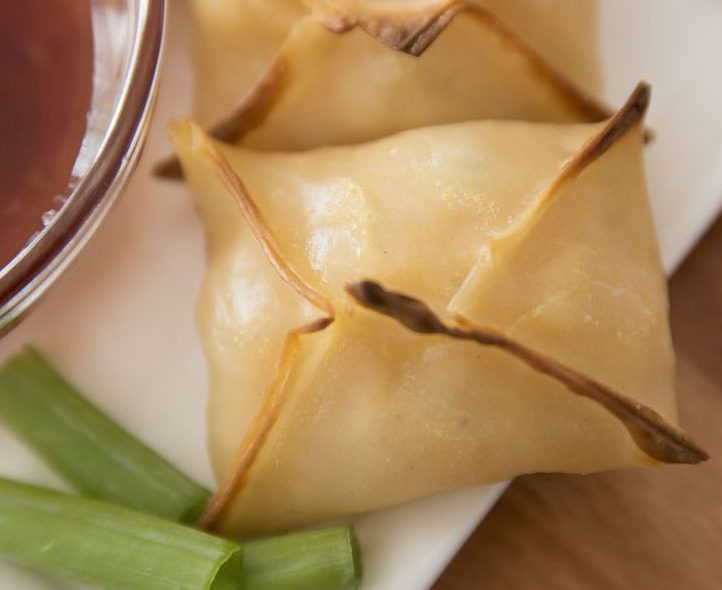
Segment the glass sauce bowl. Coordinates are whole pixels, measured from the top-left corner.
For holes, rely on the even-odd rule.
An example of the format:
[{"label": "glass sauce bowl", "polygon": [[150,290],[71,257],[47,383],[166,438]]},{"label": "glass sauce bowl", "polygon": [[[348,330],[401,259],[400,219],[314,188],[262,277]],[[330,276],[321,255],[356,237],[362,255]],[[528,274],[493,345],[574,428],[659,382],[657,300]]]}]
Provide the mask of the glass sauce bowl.
[{"label": "glass sauce bowl", "polygon": [[93,41],[93,66],[92,95],[86,128],[65,196],[57,197],[52,207],[43,214],[37,231],[8,263],[0,269],[0,334],[10,329],[59,276],[88,241],[108,211],[137,163],[145,138],[157,88],[165,22],[165,0],[90,0]]}]

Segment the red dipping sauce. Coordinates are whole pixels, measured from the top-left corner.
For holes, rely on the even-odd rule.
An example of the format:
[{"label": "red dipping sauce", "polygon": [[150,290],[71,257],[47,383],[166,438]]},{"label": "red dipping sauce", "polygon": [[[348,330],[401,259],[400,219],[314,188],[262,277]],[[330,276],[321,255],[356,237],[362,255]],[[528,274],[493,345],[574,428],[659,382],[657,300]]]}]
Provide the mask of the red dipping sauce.
[{"label": "red dipping sauce", "polygon": [[86,128],[86,121],[91,102],[93,65],[93,42],[90,0],[0,0],[0,268],[10,261],[58,208],[68,193],[73,168]]}]

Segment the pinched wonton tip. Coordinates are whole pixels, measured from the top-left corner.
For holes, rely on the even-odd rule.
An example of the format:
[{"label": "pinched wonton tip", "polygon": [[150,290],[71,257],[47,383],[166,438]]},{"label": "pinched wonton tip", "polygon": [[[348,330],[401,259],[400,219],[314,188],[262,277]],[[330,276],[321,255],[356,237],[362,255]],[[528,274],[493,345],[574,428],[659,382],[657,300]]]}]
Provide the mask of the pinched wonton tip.
[{"label": "pinched wonton tip", "polygon": [[[489,119],[570,122],[600,121],[610,116],[610,110],[593,99],[549,65],[487,9],[469,0],[439,0],[432,2],[395,3],[391,4],[309,1],[314,13],[298,22],[264,74],[229,115],[210,127],[209,134],[219,140],[265,150],[298,150],[330,145],[345,145],[380,138],[405,129],[470,120]],[[178,179],[181,171],[176,159],[167,159],[155,167],[156,175]]]},{"label": "pinched wonton tip", "polygon": [[362,306],[394,319],[410,330],[418,333],[444,335],[455,339],[472,341],[484,346],[496,347],[507,352],[531,367],[535,371],[546,374],[564,384],[571,392],[588,398],[602,405],[625,425],[630,435],[644,452],[657,461],[670,463],[696,464],[709,459],[708,454],[687,435],[670,425],[655,411],[620,394],[582,374],[489,328],[450,326],[441,321],[428,306],[419,300],[404,294],[387,290],[373,280],[347,284],[346,290],[353,299]]},{"label": "pinched wonton tip", "polygon": [[[510,122],[473,122],[408,131],[373,143],[292,154],[256,152],[215,143],[199,128],[185,122],[174,127],[174,141],[206,226],[210,262],[199,301],[198,320],[210,372],[209,439],[211,455],[221,486],[201,521],[205,527],[239,535],[277,531],[383,507],[455,487],[492,482],[539,471],[586,472],[662,462],[697,463],[708,455],[675,426],[674,363],[668,326],[665,283],[644,186],[641,124],[649,98],[649,86],[641,84],[611,120],[597,125],[551,125]],[[407,329],[391,324],[384,314],[401,322]]]}]

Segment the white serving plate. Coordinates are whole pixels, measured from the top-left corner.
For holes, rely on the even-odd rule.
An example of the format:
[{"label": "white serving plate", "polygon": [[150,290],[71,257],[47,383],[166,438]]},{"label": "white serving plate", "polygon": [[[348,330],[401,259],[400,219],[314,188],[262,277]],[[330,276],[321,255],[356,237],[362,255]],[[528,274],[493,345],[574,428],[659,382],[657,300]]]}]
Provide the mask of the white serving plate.
[{"label": "white serving plate", "polygon": [[[191,69],[188,53],[188,21],[181,2],[171,2],[166,62],[155,120],[141,164],[120,203],[79,260],[19,327],[0,341],[0,360],[27,343],[36,343],[70,379],[87,392],[104,409],[187,472],[209,485],[213,485],[205,451],[205,366],[194,329],[194,300],[203,269],[202,231],[184,187],[150,179],[150,163],[170,149],[162,127],[171,116],[188,113]],[[708,226],[722,205],[722,33],[722,3],[716,0],[601,0],[601,42],[608,101],[618,105],[641,77],[650,81],[655,88],[649,122],[658,139],[647,149],[649,185],[666,268],[671,271]],[[417,590],[428,588],[505,489],[505,484],[442,494],[359,518],[356,526],[364,549],[364,590]],[[63,486],[46,468],[6,432],[0,429],[0,474],[40,484]],[[19,590],[47,590],[71,587],[13,567],[0,565],[0,588]]]}]

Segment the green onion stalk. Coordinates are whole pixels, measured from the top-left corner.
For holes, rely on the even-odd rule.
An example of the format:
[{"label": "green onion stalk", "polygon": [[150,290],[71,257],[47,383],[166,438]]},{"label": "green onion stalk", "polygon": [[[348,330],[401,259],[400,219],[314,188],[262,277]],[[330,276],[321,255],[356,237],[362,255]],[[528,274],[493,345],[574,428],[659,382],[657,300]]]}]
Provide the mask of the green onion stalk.
[{"label": "green onion stalk", "polygon": [[43,458],[67,483],[81,494],[150,513],[171,520],[190,523],[195,521],[210,497],[210,492],[192,480],[116,423],[83,396],[44,360],[36,350],[28,348],[8,361],[0,370],[0,419]]},{"label": "green onion stalk", "polygon": [[88,497],[77,497],[0,478],[0,554],[9,560],[59,577],[91,583],[108,590],[344,590],[358,587],[361,574],[358,547],[350,526],[310,530],[238,544],[177,523],[194,521],[211,494],[110,419],[67,382],[32,348],[10,359],[0,370],[0,418],[43,457],[70,485]]}]

